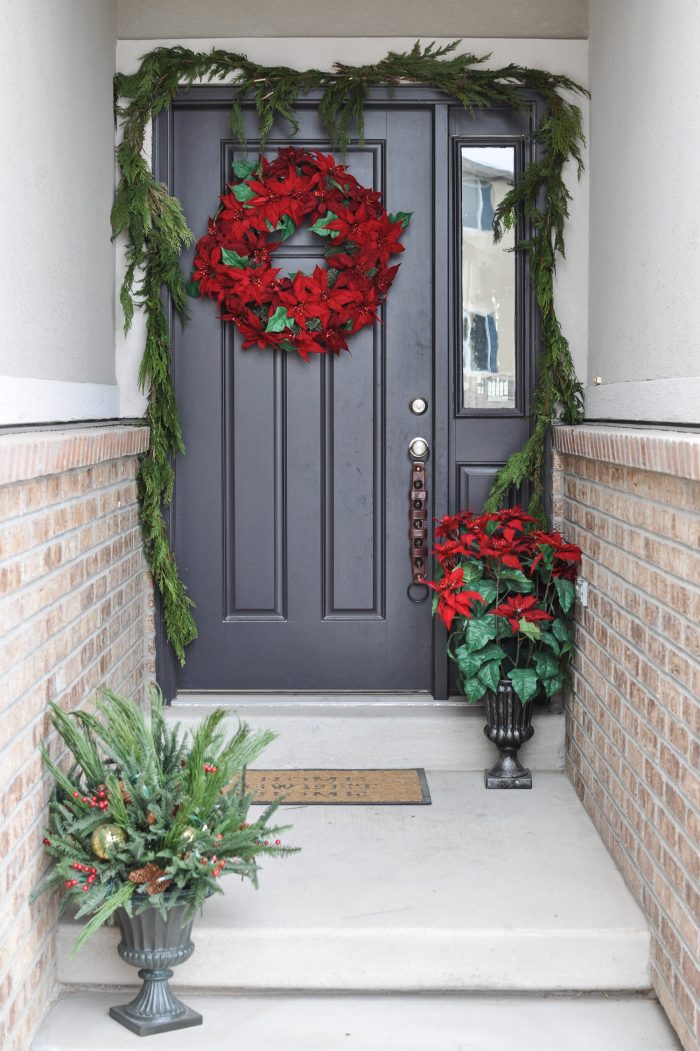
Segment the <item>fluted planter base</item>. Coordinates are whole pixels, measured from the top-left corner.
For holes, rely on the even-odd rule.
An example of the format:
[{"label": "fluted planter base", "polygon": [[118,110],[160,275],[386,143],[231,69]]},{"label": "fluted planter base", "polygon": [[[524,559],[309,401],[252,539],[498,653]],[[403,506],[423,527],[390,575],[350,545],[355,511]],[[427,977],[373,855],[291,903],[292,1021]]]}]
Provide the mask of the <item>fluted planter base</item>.
[{"label": "fluted planter base", "polygon": [[195,949],[191,939],[192,919],[187,919],[187,903],[180,903],[168,909],[165,920],[155,908],[149,908],[131,918],[124,909],[118,909],[115,915],[122,937],[117,952],[125,962],[141,968],[138,973],[144,984],[134,999],[128,1003],[110,1008],[109,1013],[111,1017],[141,1037],[185,1028],[202,1024],[202,1015],[183,1004],[170,989],[169,980],[173,974],[171,967],[186,961]]},{"label": "fluted planter base", "polygon": [[172,992],[167,982],[173,973],[170,969],[158,971],[143,969],[138,972],[143,981],[143,986],[135,998],[127,1004],[111,1007],[109,1013],[111,1017],[141,1037],[185,1028],[202,1024],[203,1016],[182,1003]]},{"label": "fluted planter base", "polygon": [[499,758],[495,765],[484,772],[484,784],[487,789],[532,789],[532,775],[530,770],[522,766],[516,754],[522,744],[533,736],[534,730],[531,724],[532,708],[532,700],[523,705],[513,690],[510,680],[501,680],[495,693],[489,691],[486,695],[486,708],[487,724],[483,732],[499,749]]}]

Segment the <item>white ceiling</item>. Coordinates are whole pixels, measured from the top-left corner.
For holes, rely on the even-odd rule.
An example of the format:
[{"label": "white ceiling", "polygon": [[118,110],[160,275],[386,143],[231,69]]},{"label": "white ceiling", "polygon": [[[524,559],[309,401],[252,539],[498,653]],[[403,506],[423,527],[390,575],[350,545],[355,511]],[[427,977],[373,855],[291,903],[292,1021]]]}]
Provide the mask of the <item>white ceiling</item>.
[{"label": "white ceiling", "polygon": [[236,37],[357,37],[379,36],[555,38],[587,38],[589,0],[256,0],[117,0],[117,35],[121,39]]}]

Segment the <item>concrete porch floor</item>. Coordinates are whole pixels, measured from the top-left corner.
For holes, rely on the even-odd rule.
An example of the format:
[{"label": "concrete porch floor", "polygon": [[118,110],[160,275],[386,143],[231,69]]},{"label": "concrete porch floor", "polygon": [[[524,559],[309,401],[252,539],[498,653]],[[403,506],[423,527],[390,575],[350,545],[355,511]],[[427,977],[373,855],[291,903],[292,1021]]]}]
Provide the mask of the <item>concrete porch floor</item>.
[{"label": "concrete porch floor", "polygon": [[[637,997],[604,997],[554,998],[429,995],[395,996],[213,996],[193,995],[186,1002],[204,1015],[203,1027],[157,1036],[147,1045],[172,1051],[198,1051],[203,1048],[246,1048],[257,1051],[488,1051],[499,1046],[517,1046],[518,1051],[679,1051],[680,1047],[658,1003]],[[81,1046],[111,1051],[129,1051],[140,1045],[140,1039],[107,1017],[108,1006],[120,1000],[116,991],[65,995],[53,1009],[33,1043],[30,1051],[72,1051],[79,1039]]]},{"label": "concrete porch floor", "polygon": [[[175,972],[177,986],[208,990],[407,991],[599,991],[642,990],[648,987],[649,937],[646,922],[564,774],[535,772],[533,791],[486,792],[480,771],[427,771],[433,806],[285,807],[281,819],[294,825],[284,841],[303,847],[300,855],[265,863],[260,890],[229,880],[224,895],[210,899],[194,928],[195,954]],[[133,985],[136,973],[116,956],[117,930],[101,929],[75,959],[70,954],[77,926],[64,921],[58,935],[59,980],[68,985]]]}]

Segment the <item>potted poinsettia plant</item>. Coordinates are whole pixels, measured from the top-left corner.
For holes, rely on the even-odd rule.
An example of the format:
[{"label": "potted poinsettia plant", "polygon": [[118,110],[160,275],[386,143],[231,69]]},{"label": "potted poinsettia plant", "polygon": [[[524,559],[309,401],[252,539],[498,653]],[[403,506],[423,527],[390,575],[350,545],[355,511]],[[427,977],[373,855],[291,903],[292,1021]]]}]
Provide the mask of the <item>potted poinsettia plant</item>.
[{"label": "potted poinsettia plant", "polygon": [[569,621],[575,598],[575,580],[582,553],[576,545],[566,543],[559,533],[543,531],[519,506],[493,513],[475,514],[465,510],[438,520],[435,532],[438,569],[435,580],[428,583],[435,592],[432,611],[440,616],[449,632],[447,652],[457,665],[459,685],[470,703],[485,699],[487,710],[486,735],[498,744],[502,755],[492,771],[486,771],[486,787],[532,787],[531,775],[517,760],[517,748],[532,735],[531,712],[535,698],[549,698],[564,686],[572,648]]},{"label": "potted poinsettia plant", "polygon": [[203,1017],[182,1004],[168,988],[169,968],[188,959],[194,949],[190,934],[195,913],[209,895],[222,892],[221,877],[233,874],[257,884],[260,856],[289,854],[280,837],[285,828],[271,826],[270,820],[280,801],[267,806],[253,822],[246,819],[253,797],[245,789],[245,769],[276,736],[267,731],[253,733],[244,723],[230,736],[222,724],[228,712],[218,708],[189,732],[165,720],[163,698],[155,688],[150,695],[150,720],[133,700],[105,690],[96,702],[94,713],[78,710],[68,713],[51,703],[52,723],[67,748],[72,765],[63,768],[43,749],[44,761],[54,780],[44,845],[54,863],[32,894],[33,898],[53,886],[64,890],[62,909],[72,903],[78,917],[90,917],[77,940],[76,950],[102,925],[114,916],[122,934],[118,952],[124,961],[142,968],[143,987],[131,1003],[110,1009],[110,1015],[141,1036],[199,1024]]}]

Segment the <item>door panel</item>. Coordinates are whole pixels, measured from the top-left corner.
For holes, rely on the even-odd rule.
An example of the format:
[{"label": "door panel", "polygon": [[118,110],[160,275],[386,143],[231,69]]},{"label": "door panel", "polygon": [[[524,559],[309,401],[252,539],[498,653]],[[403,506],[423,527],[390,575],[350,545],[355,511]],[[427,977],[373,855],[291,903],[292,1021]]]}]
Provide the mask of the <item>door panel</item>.
[{"label": "door panel", "polygon": [[[367,114],[366,143],[348,149],[349,170],[365,185],[381,190],[388,210],[414,211],[401,268],[382,312],[382,325],[364,329],[352,338],[350,354],[304,362],[295,356],[243,348],[235,326],[219,323],[212,302],[194,300],[186,329],[173,328],[174,377],[188,455],[178,459],[172,531],[178,564],[195,603],[199,637],[189,650],[178,688],[204,690],[430,690],[432,681],[432,633],[429,603],[417,605],[406,594],[411,579],[408,536],[409,441],[416,427],[408,402],[419,393],[432,405],[432,265],[433,121],[430,109],[373,108]],[[174,104],[168,154],[172,159],[172,187],[197,235],[203,232],[241,147],[231,141],[226,103],[192,106]],[[276,263],[291,272],[323,263],[323,241],[308,231],[300,231],[276,252]],[[308,107],[296,143],[329,152],[331,148],[313,108]],[[273,128],[268,153],[289,142],[286,130]],[[431,436],[431,419],[420,420]]]}]

